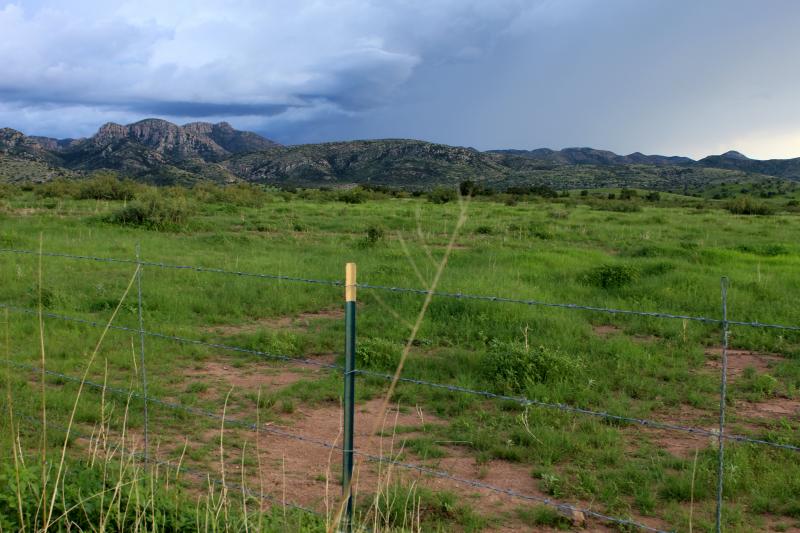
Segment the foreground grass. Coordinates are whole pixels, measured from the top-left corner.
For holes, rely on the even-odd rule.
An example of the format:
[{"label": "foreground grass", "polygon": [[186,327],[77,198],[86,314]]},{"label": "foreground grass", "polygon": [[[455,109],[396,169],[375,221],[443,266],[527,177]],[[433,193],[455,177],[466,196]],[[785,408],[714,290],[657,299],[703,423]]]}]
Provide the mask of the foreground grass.
[{"label": "foreground grass", "polygon": [[[730,277],[729,316],[733,319],[796,324],[792,295],[800,290],[800,217],[790,214],[759,217],[733,215],[718,208],[647,207],[631,212],[606,211],[578,203],[535,201],[509,206],[491,202],[473,202],[465,231],[449,263],[439,290],[720,317],[720,276]],[[630,416],[655,418],[713,429],[718,403],[718,371],[708,367],[705,349],[720,345],[720,329],[706,324],[462,300],[434,299],[405,369],[405,376],[580,406]],[[203,203],[181,227],[166,233],[110,224],[103,219],[122,202],[39,199],[24,194],[7,201],[0,231],[0,247],[36,249],[40,232],[47,251],[131,258],[138,243],[145,260],[324,279],[340,279],[346,261],[357,261],[362,283],[423,287],[429,280],[455,220],[457,207],[409,199],[389,199],[353,205],[276,196],[259,208]],[[656,519],[680,529],[694,528],[701,531],[713,523],[716,452],[711,442],[699,442],[697,459],[665,450],[662,435],[579,416],[497,402],[402,384],[393,398],[403,406],[422,408],[437,420],[409,433],[405,452],[432,465],[455,453],[466,453],[475,460],[477,475],[498,459],[527,469],[532,487],[558,500],[589,503],[603,513]],[[269,319],[340,308],[340,288],[146,267],[143,277],[146,329],[288,355],[339,354],[343,337],[343,321],[324,315],[290,327],[269,326]],[[725,526],[731,531],[797,525],[800,468],[795,454],[751,445],[727,445]],[[800,445],[797,418],[790,416],[755,424],[738,411],[743,403],[797,399],[800,386],[800,337],[795,333],[734,327],[731,342],[735,348],[782,354],[782,359],[767,370],[755,369],[731,384],[730,409],[733,428],[754,437]],[[237,368],[280,368],[250,356],[148,338],[147,367],[151,395],[219,412],[229,391],[188,378],[187,371],[221,360]],[[48,258],[44,263],[42,301],[47,311],[103,321],[109,316],[135,266]],[[392,372],[421,301],[419,295],[360,290],[359,366]],[[231,413],[248,420],[257,406],[265,420],[290,421],[297,411],[340,401],[341,378],[323,373],[274,390],[234,389],[229,398]],[[47,368],[79,376],[98,332],[84,325],[46,320]],[[113,386],[139,388],[137,342],[129,333],[111,332],[90,377]],[[0,253],[0,302],[35,308],[38,302],[37,257]],[[194,444],[185,459],[197,468],[215,465],[215,443],[206,436],[215,424],[151,405],[151,424],[164,433],[178,425]],[[39,330],[35,316],[11,314],[9,351],[14,360],[36,365]],[[523,375],[517,386],[496,378],[520,371],[511,357],[506,368],[493,365],[501,355],[519,352],[525,344],[555,354],[539,374]],[[477,529],[493,524],[458,510],[454,503],[430,501],[427,523]],[[124,399],[108,398],[110,428],[142,430],[141,406],[126,410]],[[75,394],[75,385],[52,379],[46,402],[54,418],[65,418]],[[16,371],[10,381],[15,407],[35,414],[39,400],[30,394],[35,377]],[[86,428],[98,423],[97,392],[87,391],[77,410],[76,422]],[[514,513],[522,523],[558,526],[562,520],[535,507]],[[135,300],[127,299],[115,323],[138,329]],[[385,381],[359,379],[360,402],[382,393]],[[231,450],[244,449],[247,438],[231,436]],[[611,334],[597,334],[597,326],[614,327]],[[180,448],[162,450],[175,459]]]}]

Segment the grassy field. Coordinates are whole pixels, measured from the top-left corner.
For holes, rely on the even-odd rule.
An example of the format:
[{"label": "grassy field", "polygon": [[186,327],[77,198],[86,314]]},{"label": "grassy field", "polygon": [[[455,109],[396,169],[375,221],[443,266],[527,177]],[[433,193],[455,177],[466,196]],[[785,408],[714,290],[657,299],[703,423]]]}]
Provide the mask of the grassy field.
[{"label": "grassy field", "polygon": [[[568,199],[473,200],[437,290],[721,318],[720,278],[729,278],[729,319],[798,325],[796,295],[800,293],[800,215],[779,209],[770,216],[733,215],[720,202],[663,194],[659,201],[611,202],[604,191],[583,197],[575,190]],[[717,450],[716,440],[400,383],[386,424],[374,420],[386,380],[358,377],[357,447],[504,487],[666,529],[706,531],[714,525]],[[384,198],[349,204],[322,194],[267,193],[254,205],[241,205],[209,196],[170,198],[178,210],[161,231],[136,225],[136,218],[112,216],[139,201],[48,197],[23,191],[6,193],[0,213],[0,248],[38,250],[72,254],[134,259],[137,244],[145,261],[341,281],[346,261],[358,263],[360,283],[421,288],[429,285],[456,223],[457,203],[436,204],[421,198]],[[711,430],[718,424],[721,332],[716,324],[460,299],[433,298],[402,376]],[[145,330],[335,364],[343,363],[342,287],[147,266],[142,275]],[[145,340],[149,395],[172,402],[328,442],[337,442],[342,376],[311,365],[289,365],[249,354],[149,337]],[[229,423],[220,439],[220,421],[150,403],[150,440],[156,456],[228,478],[330,515],[339,495],[340,453],[269,433],[261,436]],[[551,508],[450,482],[366,465],[358,490],[359,514],[368,525],[411,530],[410,513],[424,530],[518,530],[577,527]],[[734,326],[731,336],[727,432],[800,446],[800,333]],[[72,316],[106,323],[131,280],[136,265],[44,257],[40,273],[38,256],[0,252],[0,303]],[[724,526],[726,531],[787,530],[800,527],[800,463],[797,452],[730,442],[726,444]],[[424,296],[361,288],[358,309],[358,366],[380,372],[394,371]],[[77,404],[74,428],[90,435],[99,427],[142,444],[142,402],[88,388]],[[45,317],[44,342],[47,369],[80,378],[103,329]],[[137,333],[110,330],[87,374],[93,382],[141,391]],[[41,427],[23,416],[42,417],[37,373],[9,366],[8,384],[25,454],[35,454]],[[10,311],[8,317],[8,359],[35,367],[41,363],[40,330],[36,315]],[[78,386],[61,378],[47,377],[47,449],[59,449]],[[135,285],[120,307],[113,324],[138,329]],[[73,437],[67,455],[79,471],[86,446]],[[187,480],[181,497],[188,502],[210,497]],[[13,462],[11,439],[2,439],[5,466]],[[323,528],[324,519],[309,519],[297,528]],[[373,423],[381,423],[382,437],[369,434]],[[591,519],[592,527],[613,527]]]}]

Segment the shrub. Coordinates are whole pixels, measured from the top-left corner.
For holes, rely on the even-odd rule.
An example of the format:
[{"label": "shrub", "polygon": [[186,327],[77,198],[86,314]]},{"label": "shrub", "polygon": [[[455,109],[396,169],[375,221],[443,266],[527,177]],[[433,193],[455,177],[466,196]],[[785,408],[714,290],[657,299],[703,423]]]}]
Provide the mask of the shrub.
[{"label": "shrub", "polygon": [[588,284],[597,287],[606,289],[622,287],[636,280],[639,274],[637,269],[634,266],[618,264],[620,265],[602,265],[594,268],[584,275],[583,280]]},{"label": "shrub", "polygon": [[570,378],[584,365],[578,357],[571,357],[558,351],[543,346],[531,347],[519,341],[505,342],[494,340],[489,342],[489,349],[484,359],[482,373],[487,382],[497,390],[504,393],[523,393],[531,384]]},{"label": "shrub", "polygon": [[364,244],[367,246],[373,246],[377,244],[383,240],[385,236],[385,232],[383,228],[379,226],[375,225],[370,225],[365,232],[365,237]]},{"label": "shrub", "polygon": [[341,192],[337,195],[337,200],[350,204],[358,204],[362,203],[366,201],[367,197],[363,189],[359,187],[355,187]]},{"label": "shrub", "polygon": [[482,225],[477,227],[475,231],[477,234],[488,235],[492,234],[493,232],[492,228],[490,226],[486,225]]},{"label": "shrub", "polygon": [[155,191],[148,191],[107,217],[108,221],[116,224],[145,227],[149,229],[160,230],[166,230],[175,229],[185,224],[191,212],[190,206],[185,197],[167,197]]},{"label": "shrub", "polygon": [[0,199],[5,199],[10,198],[17,195],[18,191],[17,187],[13,186],[14,185],[4,183],[0,183]]},{"label": "shrub", "polygon": [[80,185],[75,181],[59,178],[36,186],[33,191],[37,197],[46,198],[62,198],[77,197],[79,192]]},{"label": "shrub", "polygon": [[267,201],[268,195],[262,188],[255,185],[243,183],[226,186],[222,188],[221,201],[239,206],[248,207],[262,207]]},{"label": "shrub", "polygon": [[399,362],[401,354],[401,350],[398,344],[386,339],[380,338],[361,340],[356,348],[356,358],[357,366],[361,368],[370,368],[386,370],[394,369]]},{"label": "shrub", "polygon": [[650,191],[645,197],[646,200],[652,202],[656,202],[660,201],[661,197],[660,192],[656,191]]},{"label": "shrub", "polygon": [[606,202],[600,201],[592,204],[595,209],[600,210],[616,212],[640,212],[642,209],[638,203],[632,203]]},{"label": "shrub", "polygon": [[120,200],[130,200],[134,198],[136,193],[140,186],[131,180],[120,180],[112,174],[101,173],[79,183],[76,198],[81,199]]},{"label": "shrub", "polygon": [[456,192],[454,189],[443,187],[437,187],[432,190],[428,192],[427,197],[430,202],[436,204],[442,204],[447,203],[456,199],[457,197]]},{"label": "shrub", "polygon": [[725,208],[732,214],[747,215],[771,215],[774,211],[770,206],[763,202],[758,201],[748,196],[743,196],[726,202]]}]

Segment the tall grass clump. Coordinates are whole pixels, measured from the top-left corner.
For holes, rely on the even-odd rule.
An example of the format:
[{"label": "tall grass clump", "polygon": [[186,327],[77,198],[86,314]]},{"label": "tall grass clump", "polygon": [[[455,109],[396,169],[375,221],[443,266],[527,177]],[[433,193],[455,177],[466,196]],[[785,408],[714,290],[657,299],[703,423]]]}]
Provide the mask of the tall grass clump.
[{"label": "tall grass clump", "polygon": [[770,215],[774,213],[774,209],[766,203],[756,200],[748,196],[742,196],[729,201],[725,204],[725,208],[732,214],[747,215]]},{"label": "tall grass clump", "polygon": [[583,281],[587,284],[596,287],[606,289],[623,287],[637,280],[639,276],[639,270],[630,265],[618,264],[610,264],[595,267],[583,275]]},{"label": "tall grass clump", "polygon": [[532,347],[526,342],[513,341],[507,342],[496,340],[491,340],[489,345],[489,349],[483,360],[482,371],[485,380],[498,392],[515,394],[524,393],[532,384],[569,378],[582,368],[582,361],[578,358],[544,346]]},{"label": "tall grass clump", "polygon": [[177,229],[186,224],[192,211],[189,201],[183,196],[166,197],[154,191],[147,191],[108,216],[107,221],[116,224],[128,226],[136,226],[160,231]]},{"label": "tall grass clump", "polygon": [[78,199],[117,200],[127,201],[133,199],[135,196],[143,187],[139,184],[129,179],[122,180],[118,179],[115,175],[103,173],[94,176],[77,184],[77,192],[66,182],[57,183],[58,188],[63,189],[64,194],[71,193]]}]

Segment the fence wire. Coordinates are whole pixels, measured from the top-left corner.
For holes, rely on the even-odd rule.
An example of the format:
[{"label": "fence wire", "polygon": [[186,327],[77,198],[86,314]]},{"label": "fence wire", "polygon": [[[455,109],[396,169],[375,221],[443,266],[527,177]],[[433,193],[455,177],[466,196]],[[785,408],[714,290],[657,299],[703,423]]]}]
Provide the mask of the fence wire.
[{"label": "fence wire", "polygon": [[[143,452],[134,452],[130,455],[154,465],[171,468],[178,472],[182,472],[226,488],[234,488],[251,498],[276,504],[284,505],[303,512],[321,517],[325,517],[322,513],[304,506],[267,494],[258,493],[236,482],[226,481],[211,476],[209,472],[191,468],[174,462],[156,459]],[[65,425],[47,420],[48,429],[54,428],[65,434],[71,435],[78,439],[90,441],[94,438],[72,427],[68,429]],[[42,426],[42,421],[36,417],[14,409],[13,413],[16,418],[26,420],[33,425]],[[4,401],[0,405],[5,409]]]},{"label": "fence wire", "polygon": [[[412,384],[457,393],[462,393],[486,398],[513,402],[522,405],[543,408],[584,415],[658,429],[677,431],[703,436],[718,438],[719,432],[706,429],[667,423],[641,418],[631,417],[559,403],[545,402],[528,398],[505,395],[492,392],[404,377],[398,377],[399,382]],[[145,335],[151,337],[247,354],[273,360],[296,364],[315,366],[329,370],[345,372],[343,366],[305,358],[300,358],[218,343],[212,343],[199,340],[122,326],[110,325],[109,329]],[[762,445],[799,452],[800,446],[732,434],[723,434],[722,438],[733,441]],[[107,327],[103,323],[47,312],[42,315],[46,317],[79,323],[95,327]],[[354,373],[387,381],[394,380],[393,375],[358,368]],[[37,315],[37,310],[0,304],[0,308],[31,315]]]},{"label": "fence wire", "polygon": [[[716,529],[720,532],[722,519],[723,453],[725,439],[797,452],[800,446],[725,433],[726,355],[729,327],[737,326],[799,332],[800,326],[754,321],[729,320],[726,303],[727,280],[723,279],[723,313],[721,319],[709,317],[545,301],[532,299],[457,293],[363,283],[355,286],[362,289],[384,291],[401,294],[428,295],[441,298],[515,304],[617,315],[688,321],[720,326],[723,330],[723,360],[721,382],[721,399],[718,431],[613,414],[559,403],[546,402],[405,377],[399,377],[399,382],[453,392],[518,403],[525,406],[531,406],[596,417],[606,420],[715,438],[718,440],[718,455]],[[307,359],[144,330],[141,313],[141,285],[139,285],[139,328],[131,328],[48,312],[41,312],[42,316],[97,327],[101,327],[138,334],[142,345],[141,357],[144,357],[144,336],[247,354],[288,363],[315,366],[339,372],[344,370],[343,366]],[[338,287],[345,286],[343,281],[249,272],[197,266],[144,261],[140,259],[137,246],[136,259],[123,259],[9,248],[0,248],[0,252],[133,265],[167,269],[201,272]],[[425,466],[401,462],[354,449],[353,453],[371,461],[391,464],[401,468],[514,497],[537,502],[565,511],[576,512],[622,526],[630,526],[651,531],[660,531],[645,524],[622,518],[608,516],[588,509],[583,509],[539,496],[524,494],[478,481],[460,478]],[[138,399],[144,401],[146,414],[148,402],[173,409],[219,419],[224,418],[211,411],[190,407],[142,394],[85,380],[87,386]],[[297,435],[271,427],[258,427],[250,422],[225,418],[226,423],[342,451],[342,447],[301,435]],[[39,372],[68,381],[81,383],[80,379],[60,373],[8,360],[0,360],[8,365]],[[351,372],[368,377],[391,381],[396,377],[384,373],[358,369]],[[0,308],[37,316],[39,310],[0,303]],[[318,514],[314,511],[292,504],[288,504],[301,510]],[[162,463],[148,457],[146,447],[143,459]],[[203,477],[208,477],[206,473],[198,472]]]},{"label": "fence wire", "polygon": [[[554,508],[579,513],[612,523],[639,528],[643,530],[664,533],[668,532],[632,520],[609,516],[587,508],[582,508],[540,496],[527,494],[475,480],[462,478],[443,471],[437,470],[421,465],[398,461],[390,458],[356,450],[352,452],[371,462],[387,464],[408,470],[415,470],[428,475],[524,500],[536,502]],[[343,447],[321,440],[281,430],[271,426],[259,426],[254,423],[221,415],[212,411],[168,401],[149,395],[145,401],[171,409],[222,421],[226,424],[244,428],[252,431],[265,433],[338,451],[343,451]],[[45,374],[75,383],[83,382],[85,386],[103,391],[107,391],[122,397],[145,400],[143,395],[135,391],[106,385],[49,370],[44,370]],[[17,367],[40,372],[36,367],[7,361]]]},{"label": "fence wire", "polygon": [[[360,283],[355,286],[362,289],[369,289],[423,295],[431,294],[436,297],[504,303],[509,303],[612,314],[692,321],[711,324],[722,324],[723,320],[709,317],[623,309],[567,303],[547,302],[542,300],[446,292],[423,289]],[[237,276],[333,286],[345,286],[342,280],[329,280],[272,274],[267,274],[188,265],[179,265],[160,262],[137,261],[133,259],[125,259],[90,256],[51,252],[41,252],[43,256],[113,263],[135,264],[166,269],[186,270]],[[800,331],[800,326],[754,321],[743,321],[727,320],[728,325],[796,331]],[[0,248],[0,253],[39,255],[40,251],[8,248]]]}]

